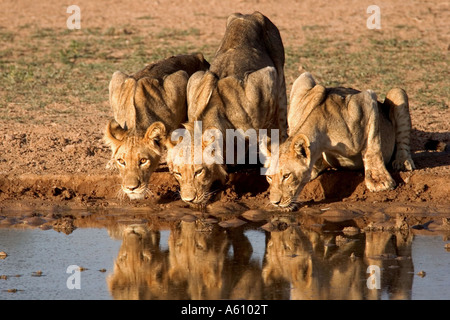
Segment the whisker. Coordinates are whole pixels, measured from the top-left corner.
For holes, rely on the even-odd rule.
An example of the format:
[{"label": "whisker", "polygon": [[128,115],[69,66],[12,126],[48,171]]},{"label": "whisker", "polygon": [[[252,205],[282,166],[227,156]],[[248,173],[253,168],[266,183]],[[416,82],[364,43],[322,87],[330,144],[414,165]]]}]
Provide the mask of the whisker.
[{"label": "whisker", "polygon": [[299,205],[299,203],[295,201],[293,201],[293,203],[292,201],[288,207],[291,210],[289,211],[294,211],[298,209]]},{"label": "whisker", "polygon": [[117,197],[119,201],[122,202],[126,199],[127,196],[125,192],[120,188],[117,192],[116,195],[116,199]]},{"label": "whisker", "polygon": [[149,195],[153,195],[152,196],[154,195],[153,189],[152,191],[148,186],[146,187],[145,188],[144,192]]},{"label": "whisker", "polygon": [[209,192],[205,192],[198,197],[197,201],[200,202],[208,202],[212,195],[213,195],[219,191],[221,190],[219,189],[214,190]]},{"label": "whisker", "polygon": [[213,190],[215,191],[208,192],[204,194],[205,196],[210,197],[210,196],[215,194],[220,190]]}]

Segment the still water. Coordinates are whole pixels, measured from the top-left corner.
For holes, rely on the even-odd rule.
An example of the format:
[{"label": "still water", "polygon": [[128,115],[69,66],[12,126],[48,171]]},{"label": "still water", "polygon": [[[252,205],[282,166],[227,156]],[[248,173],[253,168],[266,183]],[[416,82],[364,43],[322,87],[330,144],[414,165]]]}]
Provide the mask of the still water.
[{"label": "still water", "polygon": [[41,299],[294,299],[450,299],[450,253],[443,248],[448,240],[442,235],[414,235],[410,232],[365,232],[319,231],[297,225],[287,225],[270,232],[257,225],[247,224],[243,227],[223,228],[217,224],[200,225],[199,221],[181,221],[161,230],[145,224],[131,224],[115,228],[78,228],[68,235],[55,230],[0,228],[0,251],[7,252],[7,257],[0,260],[0,300]]}]

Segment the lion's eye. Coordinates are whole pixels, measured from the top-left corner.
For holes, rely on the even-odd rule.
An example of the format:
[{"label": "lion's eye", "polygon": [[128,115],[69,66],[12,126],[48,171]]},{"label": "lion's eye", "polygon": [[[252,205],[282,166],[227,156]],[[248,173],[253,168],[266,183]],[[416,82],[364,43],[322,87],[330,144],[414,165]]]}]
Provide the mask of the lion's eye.
[{"label": "lion's eye", "polygon": [[201,175],[204,171],[203,167],[202,169],[197,170],[194,174],[196,176],[197,176]]},{"label": "lion's eye", "polygon": [[141,158],[140,161],[140,165],[144,165],[148,163],[149,160],[145,158]]},{"label": "lion's eye", "polygon": [[117,159],[117,161],[120,165],[125,166],[125,162],[122,158],[118,158],[120,159]]},{"label": "lion's eye", "polygon": [[291,175],[291,173],[288,173],[283,175],[283,180],[287,180]]},{"label": "lion's eye", "polygon": [[270,176],[266,176],[267,181],[270,183],[272,182],[272,177]]}]

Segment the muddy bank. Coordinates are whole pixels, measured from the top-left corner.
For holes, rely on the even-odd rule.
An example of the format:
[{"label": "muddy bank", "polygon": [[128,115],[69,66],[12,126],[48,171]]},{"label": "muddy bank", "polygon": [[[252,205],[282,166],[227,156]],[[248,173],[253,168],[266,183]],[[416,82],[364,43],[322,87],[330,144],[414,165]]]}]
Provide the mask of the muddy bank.
[{"label": "muddy bank", "polygon": [[268,222],[281,217],[287,217],[302,224],[319,225],[325,221],[339,221],[354,220],[359,229],[390,230],[415,227],[416,230],[450,230],[449,176],[445,175],[436,176],[422,171],[407,173],[398,173],[393,175],[399,186],[395,190],[376,193],[369,193],[364,185],[362,173],[356,172],[331,171],[308,183],[301,195],[304,204],[299,210],[292,213],[284,213],[275,211],[269,206],[267,184],[264,177],[259,175],[256,171],[249,170],[230,175],[230,184],[221,192],[216,201],[212,203],[203,211],[190,207],[179,199],[177,183],[168,172],[157,172],[151,177],[152,193],[146,200],[132,201],[117,198],[117,192],[120,186],[120,178],[115,175],[23,175],[16,177],[0,176],[0,225],[4,227],[40,227],[60,229],[70,232],[72,227],[86,223],[96,225],[114,224],[120,221],[150,221],[164,224],[179,219],[214,219],[218,223],[224,222],[224,226],[237,226],[242,222],[258,221]]},{"label": "muddy bank", "polygon": [[[395,190],[375,193],[368,192],[364,185],[362,172],[339,171],[328,171],[306,185],[301,195],[301,199],[306,202],[366,201],[371,202],[391,202],[404,201],[449,204],[450,175],[444,174],[438,175],[421,170],[412,172],[401,172],[392,174],[398,185]],[[15,201],[38,200],[53,202],[84,203],[88,206],[103,201],[114,203],[118,201],[117,196],[120,186],[120,177],[114,174],[96,175],[87,174],[47,175],[24,174],[19,176],[0,175],[0,207],[4,207],[3,202]],[[267,191],[268,185],[264,176],[259,175],[257,169],[230,174],[229,180],[218,200],[223,201],[238,201],[255,199],[254,208],[263,208],[267,203],[262,204],[260,199],[267,199]],[[176,181],[169,172],[163,168],[161,172],[156,172],[151,176],[150,186],[152,195],[144,201],[131,202],[124,199],[121,204],[125,205],[138,206],[147,203],[165,204],[177,198],[178,187]]]}]

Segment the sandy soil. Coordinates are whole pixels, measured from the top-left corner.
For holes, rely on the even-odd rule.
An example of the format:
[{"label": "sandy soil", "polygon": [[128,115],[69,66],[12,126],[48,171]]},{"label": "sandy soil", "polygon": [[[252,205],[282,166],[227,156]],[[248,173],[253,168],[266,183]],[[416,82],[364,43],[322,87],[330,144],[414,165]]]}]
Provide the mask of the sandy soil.
[{"label": "sandy soil", "polygon": [[[39,110],[26,110],[19,104],[9,103],[10,112],[18,116],[25,115],[32,117],[33,123],[20,123],[8,120],[0,122],[0,212],[5,215],[16,210],[47,208],[110,208],[145,209],[148,213],[165,211],[186,213],[189,209],[176,198],[177,185],[163,164],[152,178],[153,197],[139,202],[120,201],[115,197],[120,183],[116,173],[104,169],[111,153],[102,141],[103,129],[111,115],[106,95],[102,103],[91,105],[74,100],[64,104],[52,103]],[[76,3],[82,10],[82,28],[90,28],[126,25],[150,36],[164,28],[199,29],[200,33],[188,39],[194,43],[217,45],[224,32],[226,17],[233,12],[249,13],[259,9],[279,27],[285,45],[303,44],[308,32],[303,26],[321,26],[325,37],[351,42],[372,31],[366,28],[367,8],[374,1],[360,1],[342,0],[330,2],[321,0],[243,1],[170,1],[158,0],[139,5],[131,1],[90,1],[80,0]],[[413,129],[413,158],[418,169],[411,173],[402,173],[393,175],[399,185],[396,190],[374,194],[364,189],[362,173],[352,172],[328,172],[309,184],[302,193],[306,206],[300,211],[342,216],[343,212],[366,213],[432,215],[449,215],[450,152],[447,145],[450,140],[450,114],[448,110],[449,97],[441,97],[447,105],[447,109],[417,105],[411,109]],[[378,1],[382,14],[382,30],[388,37],[409,38],[423,38],[443,52],[448,53],[450,41],[450,10],[448,1]],[[30,31],[20,26],[31,24],[39,28],[66,28],[66,9],[72,2],[55,4],[51,1],[2,1],[1,27],[6,30]],[[267,209],[268,196],[266,191],[267,185],[261,177],[251,171],[232,175],[230,185],[224,192],[221,199],[209,207],[208,212],[230,214],[255,209]],[[77,114],[58,112],[59,121],[55,121],[53,110],[63,111],[77,109]],[[413,26],[414,28],[394,28],[395,25]],[[287,79],[287,86],[291,86],[293,79]],[[153,17],[148,20],[138,19],[145,16]],[[107,87],[109,79],[101,79]],[[405,88],[411,91],[416,94],[415,88]]]}]

